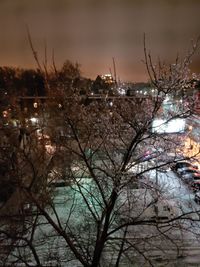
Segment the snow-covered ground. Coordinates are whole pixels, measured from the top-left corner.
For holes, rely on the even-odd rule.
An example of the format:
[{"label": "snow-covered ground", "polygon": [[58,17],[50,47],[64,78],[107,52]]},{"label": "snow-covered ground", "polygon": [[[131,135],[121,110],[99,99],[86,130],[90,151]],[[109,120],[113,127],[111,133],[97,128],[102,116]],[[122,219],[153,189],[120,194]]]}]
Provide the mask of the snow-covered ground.
[{"label": "snow-covered ground", "polygon": [[196,204],[194,200],[194,194],[187,184],[172,171],[170,170],[166,172],[162,172],[154,170],[152,170],[146,173],[146,174],[149,179],[155,183],[157,183],[159,187],[162,191],[163,195],[168,199],[174,200],[179,203],[190,209],[196,210],[200,210],[200,205]]},{"label": "snow-covered ground", "polygon": [[[186,213],[192,213],[186,216],[190,219],[180,221],[180,228],[170,228],[171,225],[161,229],[164,229],[166,235],[178,244],[178,249],[166,238],[155,238],[155,234],[158,229],[154,226],[146,225],[141,225],[130,227],[127,238],[136,245],[137,245],[139,238],[149,238],[149,241],[145,248],[147,256],[155,260],[159,258],[164,261],[173,259],[176,263],[187,264],[181,266],[189,266],[195,261],[200,263],[200,245],[196,236],[199,232],[200,226],[200,222],[195,222],[192,220],[198,220],[199,216],[194,212],[200,210],[200,206],[194,202],[194,195],[187,186],[173,171],[161,172],[154,170],[145,173],[146,178],[161,190],[163,199],[165,199],[174,208],[178,209],[178,213],[174,214],[177,216]],[[39,225],[35,233],[35,242],[39,254],[47,264],[52,264],[59,258],[62,262],[59,266],[79,266],[77,262],[72,261],[68,261],[72,256],[67,252],[65,240],[60,237],[56,237],[56,233],[50,225],[46,224],[46,220],[41,217],[37,220]],[[55,189],[54,208],[59,216],[59,222],[53,210],[49,211],[54,221],[63,224],[63,226],[67,227],[68,221],[76,221],[76,226],[81,225],[81,220],[87,217],[84,213],[84,208],[83,201],[79,193],[76,194],[76,187],[73,191],[70,187],[67,186],[63,187],[59,187]],[[91,191],[91,179],[84,179],[85,190]],[[94,210],[94,212],[98,212],[98,207],[95,207],[95,197],[91,201],[91,206]],[[31,261],[33,258],[28,251],[24,251]],[[160,248],[165,250],[164,255],[160,249]],[[137,257],[137,255],[133,255],[133,257]],[[137,190],[139,194],[141,191]]]}]

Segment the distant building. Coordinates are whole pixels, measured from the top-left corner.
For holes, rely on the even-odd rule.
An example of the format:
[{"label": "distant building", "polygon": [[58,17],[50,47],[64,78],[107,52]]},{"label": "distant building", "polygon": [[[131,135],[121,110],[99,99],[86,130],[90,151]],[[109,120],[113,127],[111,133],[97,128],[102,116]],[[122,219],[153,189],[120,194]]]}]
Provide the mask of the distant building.
[{"label": "distant building", "polygon": [[101,75],[102,80],[107,84],[114,84],[115,82],[111,74],[103,74],[105,75]]},{"label": "distant building", "polygon": [[138,83],[134,83],[130,84],[128,89],[127,92],[127,96],[137,96],[148,95],[152,95],[153,92],[151,87],[149,83],[140,82]]},{"label": "distant building", "polygon": [[93,84],[91,88],[93,94],[108,94],[112,96],[115,83],[113,78],[110,74],[107,74],[103,75],[98,75]]}]

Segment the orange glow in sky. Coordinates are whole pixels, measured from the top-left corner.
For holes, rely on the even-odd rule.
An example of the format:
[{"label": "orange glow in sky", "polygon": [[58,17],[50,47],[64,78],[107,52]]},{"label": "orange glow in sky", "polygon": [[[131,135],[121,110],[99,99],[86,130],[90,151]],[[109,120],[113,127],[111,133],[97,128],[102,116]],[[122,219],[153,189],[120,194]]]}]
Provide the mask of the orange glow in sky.
[{"label": "orange glow in sky", "polygon": [[[198,38],[200,26],[199,14],[200,8],[200,1],[196,0],[162,0],[158,1],[150,0],[103,0],[99,1],[95,0],[28,0],[17,0],[13,1],[7,0],[0,0],[0,66],[36,67],[27,39],[26,26],[28,26],[30,30],[34,45],[42,61],[44,58],[44,53],[45,41],[47,45],[49,64],[51,64],[52,49],[54,50],[56,63],[59,67],[67,59],[80,63],[83,75],[87,77],[94,78],[99,74],[108,73],[110,68],[112,68],[112,58],[115,58],[117,73],[121,80],[143,81],[148,80],[144,64],[142,62],[144,57],[143,52],[143,34],[145,33],[147,37],[147,44],[152,54],[153,58],[157,59],[159,57],[173,63],[178,52],[182,55],[186,53],[190,45],[190,40]],[[193,71],[199,72],[200,62],[198,53],[195,57],[193,63]]]}]

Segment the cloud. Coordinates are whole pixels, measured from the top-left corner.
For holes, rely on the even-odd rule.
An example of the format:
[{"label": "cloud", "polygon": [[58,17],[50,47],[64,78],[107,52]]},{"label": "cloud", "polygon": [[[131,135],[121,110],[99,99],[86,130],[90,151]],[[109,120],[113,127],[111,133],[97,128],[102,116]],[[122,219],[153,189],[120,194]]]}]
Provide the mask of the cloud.
[{"label": "cloud", "polygon": [[[83,1],[77,0],[45,0],[41,1],[37,0],[21,0],[9,1],[0,1],[0,65],[34,66],[34,61],[28,45],[26,33],[26,24],[30,25],[29,26],[34,43],[41,57],[44,52],[44,41],[46,40],[50,57],[52,49],[54,49],[58,66],[68,59],[80,62],[86,75],[93,77],[100,72],[109,69],[109,65],[113,56],[117,59],[122,79],[132,79],[136,80],[145,77],[145,68],[142,69],[141,61],[143,58],[143,47],[142,40],[144,31],[146,33],[148,45],[154,57],[160,56],[162,58],[169,60],[173,60],[178,52],[183,55],[186,52],[192,38],[196,38],[199,33],[199,18],[200,2],[195,0],[191,1],[170,1],[164,0],[158,1],[144,0],[136,1],[125,0],[121,1],[117,0],[108,0],[96,1],[87,0]],[[195,66],[199,67],[199,61],[195,60]]]}]

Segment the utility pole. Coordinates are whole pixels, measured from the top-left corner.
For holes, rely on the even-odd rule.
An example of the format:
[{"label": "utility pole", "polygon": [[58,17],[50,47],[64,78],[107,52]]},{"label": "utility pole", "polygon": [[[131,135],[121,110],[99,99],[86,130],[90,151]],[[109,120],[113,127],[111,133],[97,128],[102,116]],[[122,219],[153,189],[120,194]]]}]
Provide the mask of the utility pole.
[{"label": "utility pole", "polygon": [[115,60],[113,56],[112,60],[113,58],[113,65],[114,77],[115,85],[117,88],[117,82],[116,69]]}]

